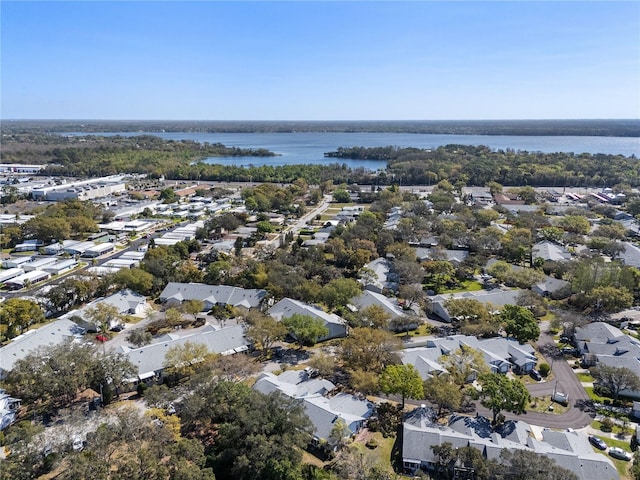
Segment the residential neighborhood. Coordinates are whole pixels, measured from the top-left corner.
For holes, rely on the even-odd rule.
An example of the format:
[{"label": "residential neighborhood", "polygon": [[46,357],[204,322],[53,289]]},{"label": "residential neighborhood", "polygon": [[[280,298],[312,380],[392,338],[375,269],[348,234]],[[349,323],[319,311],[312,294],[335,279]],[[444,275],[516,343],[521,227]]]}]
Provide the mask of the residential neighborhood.
[{"label": "residential neighborhood", "polygon": [[[3,233],[1,314],[6,322],[0,354],[3,391],[0,401],[2,430],[9,431],[22,421],[35,422],[24,384],[27,364],[49,352],[86,350],[106,364],[121,365],[120,370],[78,383],[78,391],[65,393],[71,400],[86,386],[92,410],[98,400],[105,415],[116,398],[148,411],[160,405],[173,415],[186,415],[194,391],[236,378],[289,410],[294,404],[308,421],[308,450],[327,470],[350,458],[357,443],[368,444],[375,462],[401,475],[426,475],[441,479],[448,460],[457,478],[470,478],[480,466],[463,460],[469,448],[477,451],[479,461],[506,465],[518,455],[545,456],[551,468],[566,469],[580,480],[625,478],[630,462],[618,459],[616,447],[630,453],[635,446],[636,401],[640,395],[640,352],[636,248],[636,233],[617,220],[620,196],[567,193],[551,197],[549,191],[538,189],[529,204],[520,203],[518,189],[500,194],[438,184],[430,189],[379,187],[374,200],[364,204],[356,188],[347,204],[336,202],[329,190],[309,204],[310,186],[253,187],[232,191],[206,185],[164,187],[168,201],[131,200],[129,179],[121,177],[123,188],[107,188],[111,179],[65,189],[51,187],[33,190],[45,201],[70,206],[88,191],[105,206],[96,234],[44,235],[29,226],[41,217],[32,215],[25,224],[32,237],[15,244]],[[303,222],[281,213],[291,205],[256,210],[255,195],[286,195],[292,204],[308,202]],[[387,438],[400,439],[399,457],[382,459],[375,456]],[[43,392],[39,402],[57,410],[64,396],[48,397]],[[579,410],[569,429],[562,423]],[[552,206],[567,208],[547,213]]]}]

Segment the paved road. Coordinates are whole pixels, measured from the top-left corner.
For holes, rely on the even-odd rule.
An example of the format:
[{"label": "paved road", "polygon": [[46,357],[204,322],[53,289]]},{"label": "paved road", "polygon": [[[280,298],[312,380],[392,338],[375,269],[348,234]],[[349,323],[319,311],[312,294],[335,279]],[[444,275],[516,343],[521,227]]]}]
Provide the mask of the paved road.
[{"label": "paved road", "polygon": [[[570,408],[567,412],[562,414],[530,412],[519,416],[502,412],[507,419],[522,420],[533,425],[552,428],[569,428],[578,429],[588,426],[596,415],[590,407],[589,397],[575,374],[556,346],[552,338],[546,333],[541,333],[537,346],[548,364],[551,365],[556,379],[550,382],[542,382],[528,385],[527,388],[533,397],[538,396],[551,395],[554,389],[569,395],[569,402]],[[477,409],[479,413],[492,418],[491,411],[481,406],[478,401]]]}]

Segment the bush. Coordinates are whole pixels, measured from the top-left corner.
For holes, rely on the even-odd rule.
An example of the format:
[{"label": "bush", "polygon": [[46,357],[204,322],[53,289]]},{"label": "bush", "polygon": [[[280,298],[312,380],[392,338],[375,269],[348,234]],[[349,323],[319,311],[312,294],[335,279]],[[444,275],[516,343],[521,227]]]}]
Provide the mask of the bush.
[{"label": "bush", "polygon": [[612,419],[607,417],[608,418],[603,419],[600,429],[604,432],[611,432],[613,431],[614,423]]},{"label": "bush", "polygon": [[539,367],[539,374],[540,372],[541,376],[546,377],[548,376],[551,370],[551,367],[546,363],[541,363]]},{"label": "bush", "polygon": [[365,446],[370,449],[375,449],[378,445],[377,441],[375,439],[371,438],[366,442]]}]

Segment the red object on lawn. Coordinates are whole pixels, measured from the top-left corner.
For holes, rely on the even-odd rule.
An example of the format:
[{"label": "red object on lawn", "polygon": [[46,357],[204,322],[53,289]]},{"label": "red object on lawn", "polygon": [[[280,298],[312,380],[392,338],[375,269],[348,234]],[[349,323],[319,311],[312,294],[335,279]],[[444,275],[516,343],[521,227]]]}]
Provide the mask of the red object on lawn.
[{"label": "red object on lawn", "polygon": [[95,339],[101,342],[104,342],[108,341],[108,337],[104,335],[97,335]]}]

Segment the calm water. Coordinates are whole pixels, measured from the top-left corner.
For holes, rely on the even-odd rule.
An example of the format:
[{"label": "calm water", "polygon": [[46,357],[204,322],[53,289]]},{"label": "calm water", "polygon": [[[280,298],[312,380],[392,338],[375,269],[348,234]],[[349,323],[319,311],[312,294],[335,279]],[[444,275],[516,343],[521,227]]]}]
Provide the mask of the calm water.
[{"label": "calm water", "polygon": [[[432,148],[448,144],[477,145],[486,145],[493,149],[507,149],[537,151],[548,153],[559,152],[619,154],[640,157],[640,138],[618,137],[560,136],[502,136],[378,133],[327,133],[323,132],[301,133],[245,133],[155,132],[149,134],[170,140],[191,140],[201,142],[216,143],[243,148],[265,148],[280,155],[276,157],[218,157],[206,159],[208,163],[243,166],[255,165],[314,164],[343,163],[352,168],[362,167],[374,170],[386,167],[386,161],[368,161],[325,158],[323,153],[337,150],[338,147],[350,147],[354,146],[373,147],[392,145],[403,147]],[[93,134],[108,136],[116,135],[127,136],[141,135],[145,133],[117,132]],[[72,132],[65,135],[87,135],[81,132]]]}]

